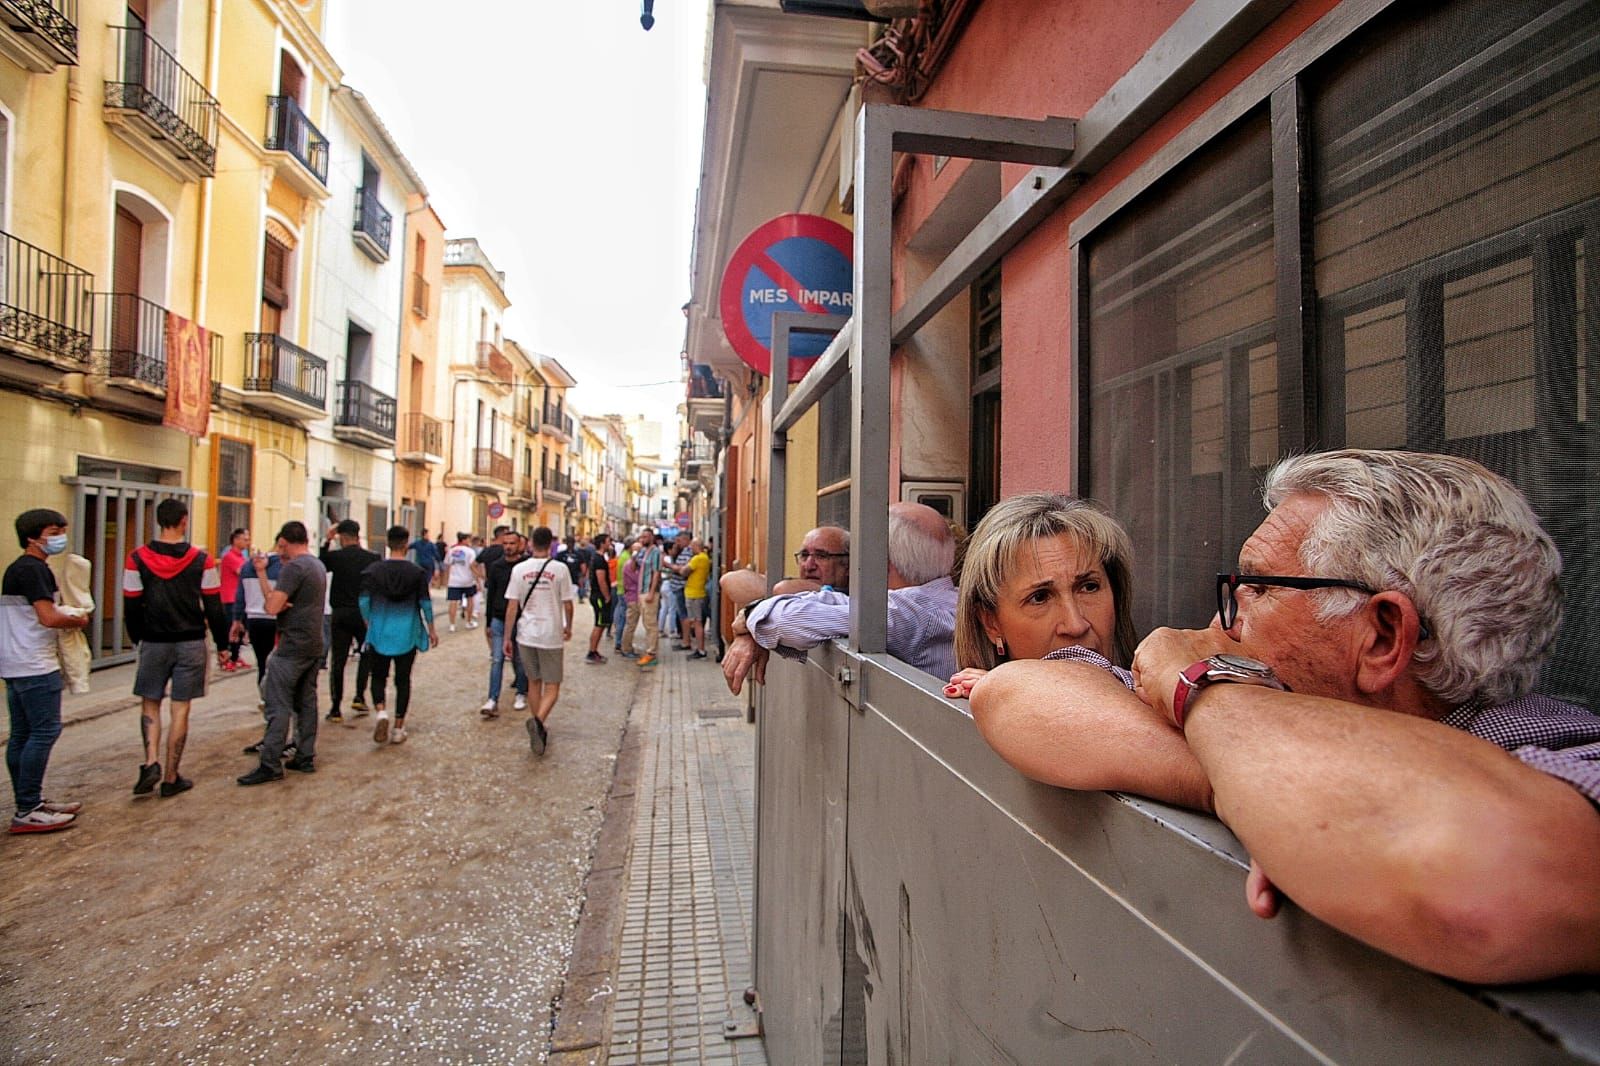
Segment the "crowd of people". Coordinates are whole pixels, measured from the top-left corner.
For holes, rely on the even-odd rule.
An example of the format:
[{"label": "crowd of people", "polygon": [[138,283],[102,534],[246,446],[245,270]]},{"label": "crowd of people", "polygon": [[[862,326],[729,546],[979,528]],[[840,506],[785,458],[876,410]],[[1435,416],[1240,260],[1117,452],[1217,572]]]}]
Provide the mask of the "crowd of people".
[{"label": "crowd of people", "polygon": [[[431,589],[445,588],[449,629],[483,627],[490,655],[484,718],[497,718],[507,659],[512,662],[513,709],[526,712],[531,752],[545,755],[577,598],[587,597],[596,617],[585,662],[603,666],[602,641],[609,636],[618,655],[647,669],[657,663],[660,630],[676,635],[675,647],[703,660],[710,562],[706,546],[684,534],[664,549],[651,528],[619,546],[604,532],[581,544],[570,534],[562,545],[545,526],[526,534],[498,526],[489,545],[462,532],[450,546],[395,525],[386,531],[382,554],[363,547],[361,525],[348,519],[333,524],[320,548],[313,546],[304,522],[286,522],[266,552],[254,546],[250,529],[234,529],[216,560],[188,540],[189,512],[182,500],[166,498],[155,507],[157,536],[128,555],[122,577],[125,625],[138,654],[133,691],[139,697],[142,756],[133,794],[175,797],[193,786],[180,772],[192,701],[206,694],[209,636],[222,673],[249,669],[244,648],[253,654],[263,728],[260,740],[244,749],[258,764],[237,782],[248,787],[284,779],[285,771],[315,773],[319,722],[342,723],[371,715],[375,744],[405,743],[416,657],[439,644]],[[81,631],[89,612],[65,606],[49,559],[68,545],[66,516],[43,508],[17,516],[15,527],[23,553],[6,571],[0,599],[0,678],[5,679],[11,724],[7,755],[16,804],[11,833],[46,833],[73,826],[82,804],[45,798],[42,787],[50,753],[59,734],[64,661],[60,634]],[[320,677],[327,672],[328,710],[319,720]],[[353,691],[345,702],[350,659],[356,661]],[[391,675],[395,686],[392,710],[386,695]],[[642,624],[646,636],[636,650],[635,632]]]}]

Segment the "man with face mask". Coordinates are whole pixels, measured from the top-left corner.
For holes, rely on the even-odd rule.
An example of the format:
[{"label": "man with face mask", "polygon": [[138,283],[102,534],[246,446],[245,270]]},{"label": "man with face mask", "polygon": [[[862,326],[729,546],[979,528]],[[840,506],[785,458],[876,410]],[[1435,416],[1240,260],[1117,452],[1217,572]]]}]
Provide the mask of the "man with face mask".
[{"label": "man with face mask", "polygon": [[66,517],[50,509],[33,509],[18,516],[14,525],[24,554],[8,566],[0,583],[0,677],[5,681],[10,727],[6,758],[17,807],[9,831],[15,833],[50,832],[71,827],[82,804],[74,802],[53,802],[42,797],[42,787],[49,756],[61,729],[60,714],[63,679],[56,653],[56,630],[80,628],[87,624],[87,616],[63,613],[57,583],[45,559],[67,550]]}]

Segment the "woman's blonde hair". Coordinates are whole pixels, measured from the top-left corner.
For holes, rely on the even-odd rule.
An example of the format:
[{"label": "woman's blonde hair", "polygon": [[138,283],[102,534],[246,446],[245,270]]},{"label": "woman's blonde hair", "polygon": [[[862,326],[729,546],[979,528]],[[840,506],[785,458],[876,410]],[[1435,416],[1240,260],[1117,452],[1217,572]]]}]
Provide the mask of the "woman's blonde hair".
[{"label": "woman's blonde hair", "polygon": [[1131,661],[1136,640],[1132,619],[1132,548],[1130,538],[1120,523],[1093,504],[1064,494],[1026,493],[1003,500],[990,509],[970,535],[962,563],[955,635],[958,665],[992,670],[1001,661],[984,628],[983,611],[994,612],[1002,586],[1015,570],[1021,553],[1036,541],[1067,534],[1075,538],[1087,553],[1093,554],[1106,573],[1114,599],[1115,621],[1113,661],[1126,668]]}]

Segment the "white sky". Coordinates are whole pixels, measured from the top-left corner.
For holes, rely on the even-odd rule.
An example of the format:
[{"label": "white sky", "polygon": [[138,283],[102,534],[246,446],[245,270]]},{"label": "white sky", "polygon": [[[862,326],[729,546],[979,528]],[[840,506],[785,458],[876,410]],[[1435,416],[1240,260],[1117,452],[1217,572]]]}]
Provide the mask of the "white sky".
[{"label": "white sky", "polygon": [[419,0],[330,0],[326,40],[349,85],[366,96],[426,185],[450,237],[476,237],[508,280],[507,334],[527,348],[556,357],[580,382],[571,399],[582,414],[642,413],[665,422],[669,440],[675,433],[675,410],[683,395],[679,355],[682,351],[704,107],[703,58],[708,0],[656,0],[656,25],[648,34],[640,28],[638,0]]}]

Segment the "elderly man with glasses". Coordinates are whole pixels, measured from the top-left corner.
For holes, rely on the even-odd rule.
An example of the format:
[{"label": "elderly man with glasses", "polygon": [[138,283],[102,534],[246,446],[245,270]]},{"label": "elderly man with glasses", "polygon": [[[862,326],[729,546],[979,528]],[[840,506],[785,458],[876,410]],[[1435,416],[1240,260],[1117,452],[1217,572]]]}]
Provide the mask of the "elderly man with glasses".
[{"label": "elderly man with glasses", "polygon": [[1328,924],[1423,968],[1475,983],[1520,981],[1600,969],[1600,719],[1581,708],[1532,694],[1561,622],[1559,553],[1518,490],[1478,464],[1448,456],[1354,450],[1289,458],[1267,475],[1264,496],[1270,514],[1241,548],[1236,571],[1218,577],[1219,613],[1206,631],[1156,630],[1141,645],[1133,662],[1139,697],[1093,666],[1050,662],[1006,663],[972,690],[974,717],[991,746],[1026,775],[1065,787],[1133,792],[1217,813],[1253,855],[1246,901],[1263,918],[1276,913],[1279,890]]}]

